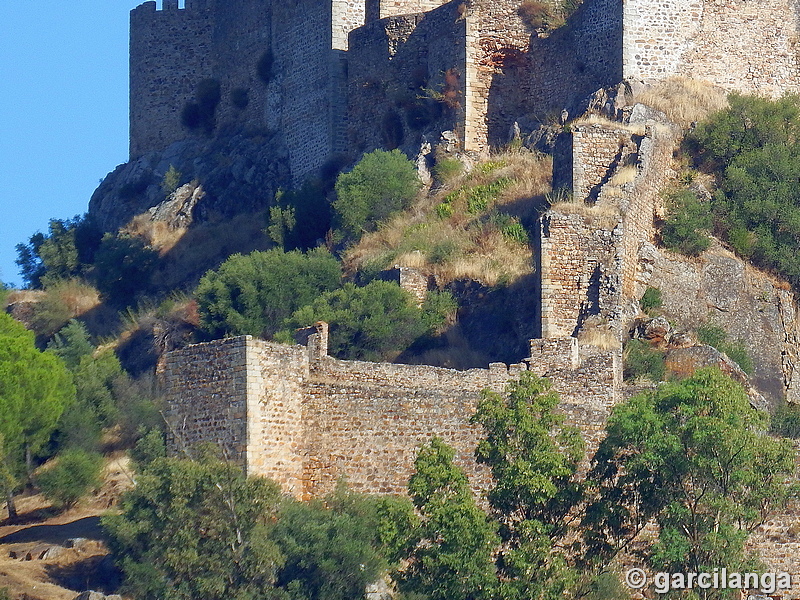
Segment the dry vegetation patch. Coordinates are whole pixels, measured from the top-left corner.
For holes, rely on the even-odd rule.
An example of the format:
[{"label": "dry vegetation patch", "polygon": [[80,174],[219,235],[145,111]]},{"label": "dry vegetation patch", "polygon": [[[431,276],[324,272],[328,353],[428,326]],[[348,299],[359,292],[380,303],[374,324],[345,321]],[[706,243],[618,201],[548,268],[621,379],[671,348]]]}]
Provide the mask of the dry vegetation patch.
[{"label": "dry vegetation patch", "polygon": [[346,268],[351,273],[358,271],[373,273],[397,264],[424,269],[434,275],[441,286],[458,279],[473,279],[489,286],[511,281],[532,271],[532,251],[523,224],[531,222],[550,187],[552,164],[550,157],[528,152],[508,152],[491,157],[489,161],[476,165],[471,172],[453,178],[444,186],[422,198],[413,207],[382,224],[377,231],[368,234],[344,255]]},{"label": "dry vegetation patch", "polygon": [[728,107],[727,94],[724,90],[707,82],[683,77],[670,77],[635,94],[632,100],[635,103],[642,103],[666,114],[669,119],[685,129],[689,127],[691,123],[703,120],[712,114]]}]

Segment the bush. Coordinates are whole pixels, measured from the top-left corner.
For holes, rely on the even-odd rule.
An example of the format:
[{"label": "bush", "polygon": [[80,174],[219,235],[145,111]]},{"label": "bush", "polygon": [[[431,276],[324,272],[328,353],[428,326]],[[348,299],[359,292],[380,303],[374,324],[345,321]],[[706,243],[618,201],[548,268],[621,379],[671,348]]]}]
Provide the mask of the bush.
[{"label": "bush", "polygon": [[641,310],[648,314],[652,314],[657,309],[662,307],[662,300],[661,289],[648,286],[639,302]]},{"label": "bush", "polygon": [[391,359],[407,348],[418,338],[435,330],[457,306],[449,294],[431,293],[421,309],[416,306],[410,294],[392,282],[372,281],[363,288],[348,283],[342,289],[324,294],[308,305],[295,312],[289,322],[294,327],[308,326],[318,321],[324,321],[330,324],[329,350],[332,355],[345,359],[374,360]]},{"label": "bush", "polygon": [[285,250],[301,249],[306,250],[319,245],[320,240],[324,240],[331,227],[332,214],[330,204],[326,196],[325,184],[321,181],[307,180],[300,189],[286,192],[281,190],[276,195],[276,205],[270,208],[267,233],[274,242]]},{"label": "bush", "polygon": [[446,183],[461,175],[464,171],[464,165],[458,159],[452,158],[447,158],[437,161],[432,170],[435,178],[442,183]]},{"label": "bush", "polygon": [[701,202],[694,193],[687,189],[681,189],[669,195],[667,199],[667,215],[661,230],[661,238],[664,245],[668,248],[689,256],[697,256],[708,248],[710,244],[708,232],[712,225],[712,217],[710,207],[707,203]]},{"label": "bush", "polygon": [[770,428],[771,433],[785,437],[796,439],[800,438],[800,405],[795,404],[783,403],[777,407],[771,419]]},{"label": "bush", "polygon": [[634,380],[640,377],[645,377],[653,381],[660,381],[664,379],[665,371],[664,354],[644,341],[636,339],[632,339],[627,343],[624,354],[624,362],[623,373],[625,379]]},{"label": "bush", "polygon": [[284,252],[278,248],[265,252],[254,252],[246,256],[236,254],[229,258],[215,271],[210,271],[203,276],[195,292],[199,305],[201,328],[213,337],[247,334],[269,338],[284,325],[284,320],[300,307],[310,303],[322,293],[336,289],[340,285],[341,269],[337,260],[324,249],[316,249],[304,254],[298,251]]},{"label": "bush", "polygon": [[162,180],[161,187],[162,191],[167,195],[171,194],[177,190],[181,183],[182,177],[182,173],[175,168],[174,165],[170,165]]},{"label": "bush", "polygon": [[46,497],[57,504],[68,508],[74,505],[91,490],[99,485],[102,466],[102,455],[91,453],[78,449],[70,449],[65,451],[57,457],[56,464],[46,470],[38,476],[37,481],[40,488]]},{"label": "bush", "polygon": [[149,287],[151,274],[155,269],[158,253],[146,246],[140,238],[126,235],[114,236],[106,233],[96,254],[96,281],[98,289],[111,304],[121,307],[130,306],[134,304],[138,295],[146,292]]},{"label": "bush", "polygon": [[519,7],[517,12],[525,25],[532,29],[540,29],[549,27],[554,22],[554,16],[550,7],[547,3],[536,0],[524,0]]},{"label": "bush", "polygon": [[752,361],[743,342],[740,340],[733,342],[729,341],[727,333],[720,327],[706,324],[701,326],[697,330],[698,340],[702,343],[711,346],[727,355],[732,360],[747,374],[752,374],[754,368]]},{"label": "bush", "polygon": [[351,171],[338,176],[335,187],[337,197],[333,205],[336,220],[340,229],[349,240],[357,240],[363,232],[375,229],[376,225],[390,215],[408,207],[420,188],[420,184],[414,164],[398,150],[387,151],[377,150],[365,155]]}]

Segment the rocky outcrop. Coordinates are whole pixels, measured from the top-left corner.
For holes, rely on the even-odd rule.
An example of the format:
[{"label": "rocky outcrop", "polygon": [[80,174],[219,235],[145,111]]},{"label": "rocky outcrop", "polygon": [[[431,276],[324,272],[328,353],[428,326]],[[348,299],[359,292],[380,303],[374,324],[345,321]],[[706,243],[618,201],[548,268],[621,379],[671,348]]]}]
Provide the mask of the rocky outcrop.
[{"label": "rocky outcrop", "polygon": [[[277,189],[288,187],[290,183],[287,153],[279,135],[263,133],[231,133],[210,139],[189,139],[174,143],[162,152],[152,152],[118,167],[106,177],[94,193],[89,204],[89,213],[104,231],[115,231],[124,226],[135,216],[154,208],[154,217],[159,218],[184,212],[184,221],[195,219],[202,221],[229,217],[266,208],[273,199]],[[161,186],[171,166],[180,173],[180,184],[195,182],[191,187],[191,195],[176,202],[176,196]]]},{"label": "rocky outcrop", "polygon": [[752,385],[773,405],[785,396],[790,402],[800,402],[800,372],[796,367],[800,362],[798,354],[798,313],[796,299],[786,283],[754,268],[715,241],[710,249],[697,258],[691,258],[648,245],[640,254],[647,261],[648,285],[661,289],[662,315],[680,331],[693,330],[704,324],[715,325],[725,330],[731,340],[743,342],[753,362],[754,370],[749,378]]}]

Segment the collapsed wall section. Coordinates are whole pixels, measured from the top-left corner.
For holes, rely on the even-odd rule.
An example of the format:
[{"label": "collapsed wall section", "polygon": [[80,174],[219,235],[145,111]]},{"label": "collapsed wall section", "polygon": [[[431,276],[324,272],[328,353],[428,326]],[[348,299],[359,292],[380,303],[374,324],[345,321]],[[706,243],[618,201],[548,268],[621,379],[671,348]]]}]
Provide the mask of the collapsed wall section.
[{"label": "collapsed wall section", "polygon": [[463,139],[464,103],[465,48],[466,22],[459,14],[459,3],[451,2],[429,12],[391,17],[372,22],[351,32],[348,55],[348,146],[357,152],[364,152],[379,148],[400,148],[414,154],[418,151],[423,136],[433,132],[456,129],[459,139]]}]

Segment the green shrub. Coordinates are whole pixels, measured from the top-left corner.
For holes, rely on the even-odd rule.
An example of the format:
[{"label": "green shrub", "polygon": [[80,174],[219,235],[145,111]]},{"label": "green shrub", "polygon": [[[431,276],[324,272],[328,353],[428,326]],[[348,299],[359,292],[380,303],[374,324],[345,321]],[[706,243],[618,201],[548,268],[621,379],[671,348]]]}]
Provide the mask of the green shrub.
[{"label": "green shrub", "polygon": [[140,238],[127,235],[114,236],[108,232],[103,238],[95,257],[95,274],[97,287],[109,303],[116,306],[123,307],[135,304],[137,297],[149,290],[150,278],[156,266],[158,253],[147,246]]},{"label": "green shrub", "polygon": [[305,250],[318,246],[320,241],[325,239],[331,227],[332,215],[331,206],[326,193],[325,181],[307,180],[300,189],[288,191],[279,190],[275,197],[276,205],[270,208],[267,233],[274,242],[286,250],[300,249]]},{"label": "green shrub", "polygon": [[162,191],[167,195],[171,194],[177,190],[181,183],[182,177],[182,173],[175,168],[174,165],[170,165],[162,180],[161,187]]},{"label": "green shrub", "polygon": [[785,437],[796,439],[800,437],[800,405],[795,404],[783,403],[777,407],[771,419],[770,426],[771,433]]},{"label": "green shrub", "polygon": [[245,256],[237,254],[229,258],[215,271],[210,271],[203,276],[195,292],[198,301],[202,329],[214,337],[245,334],[270,337],[284,325],[284,320],[299,308],[310,303],[322,293],[336,289],[340,285],[341,268],[337,260],[325,249],[314,249],[305,254],[298,251],[285,252],[279,249],[263,252],[254,252]]},{"label": "green shrub", "polygon": [[797,173],[800,167],[800,101],[796,95],[774,100],[732,94],[729,98],[729,108],[718,113],[697,128],[687,139],[686,146],[702,168],[715,174],[720,182],[720,188],[714,198],[716,228],[738,253],[760,267],[775,271],[796,286],[800,284],[800,188],[797,184]]},{"label": "green shrub", "polygon": [[74,505],[91,490],[99,485],[102,466],[102,455],[91,453],[78,449],[69,449],[58,455],[56,464],[39,475],[37,479],[38,485],[46,497],[60,506],[69,507]]},{"label": "green shrub", "polygon": [[415,165],[398,150],[387,151],[377,150],[365,155],[351,171],[338,176],[335,187],[337,197],[333,204],[336,221],[340,229],[347,239],[357,240],[363,232],[373,230],[379,222],[396,212],[407,208],[416,195],[420,187]]},{"label": "green shrub", "polygon": [[511,179],[507,177],[502,177],[490,183],[474,186],[466,189],[467,211],[472,214],[478,214],[487,210],[491,204],[496,200],[498,195],[512,183]]},{"label": "green shrub", "polygon": [[456,307],[449,294],[431,294],[422,309],[418,308],[409,293],[393,283],[382,281],[373,281],[364,287],[357,287],[351,283],[346,284],[342,289],[326,293],[293,314],[288,324],[294,327],[308,326],[318,321],[324,321],[330,324],[329,353],[339,358],[369,360],[391,359],[411,345],[417,338],[430,333],[443,323],[447,315]]},{"label": "green shrub", "polygon": [[645,377],[653,381],[660,381],[664,379],[665,373],[664,353],[644,341],[636,339],[632,339],[627,343],[624,354],[624,362],[623,373],[625,379],[634,380],[641,377]]},{"label": "green shrub", "polygon": [[711,209],[708,203],[701,202],[694,193],[687,189],[681,189],[670,194],[667,199],[667,215],[661,230],[661,239],[664,245],[668,248],[689,256],[697,256],[708,248],[710,243],[708,232],[712,225]]},{"label": "green shrub", "polygon": [[662,296],[660,288],[648,287],[645,291],[639,302],[641,310],[648,314],[650,314],[662,306]]},{"label": "green shrub", "polygon": [[754,367],[743,341],[739,340],[733,342],[729,341],[727,333],[721,328],[714,325],[706,324],[698,327],[697,332],[698,341],[704,344],[711,346],[724,353],[740,367],[746,374],[752,374]]},{"label": "green shrub", "polygon": [[446,183],[454,179],[463,174],[464,170],[464,166],[462,162],[454,158],[446,158],[437,161],[432,170],[434,176],[439,182]]},{"label": "green shrub", "polygon": [[166,446],[163,432],[155,428],[146,431],[140,430],[140,434],[139,439],[130,453],[134,468],[140,473],[144,470],[157,459],[166,457]]}]

